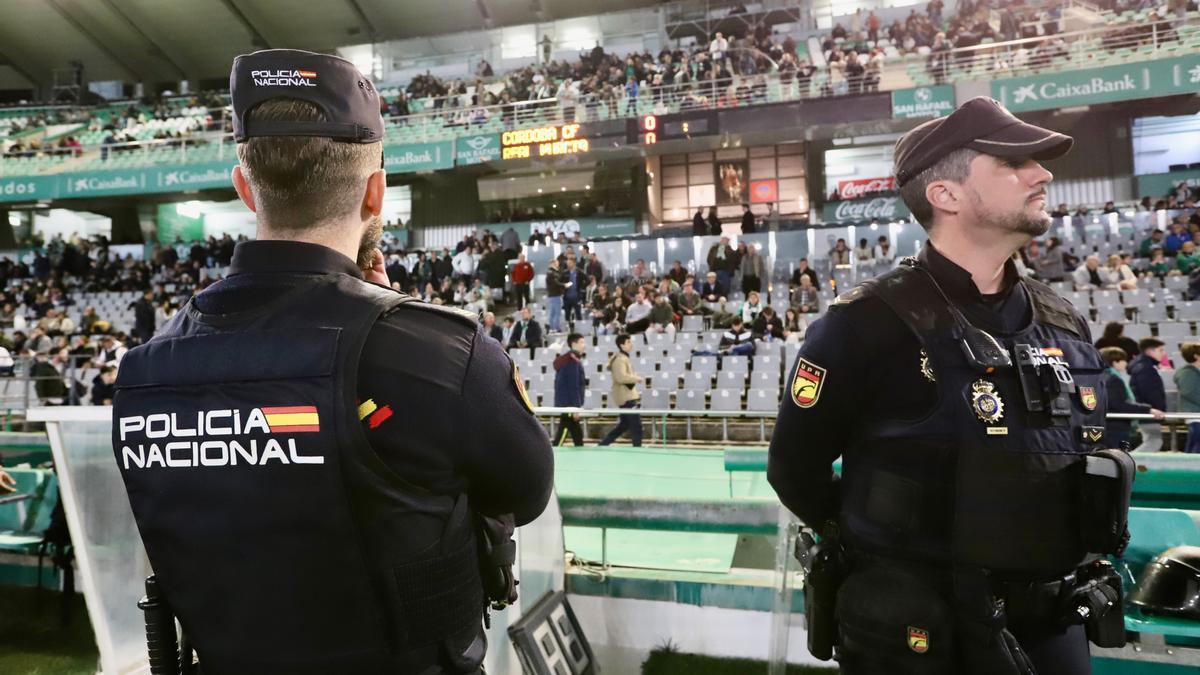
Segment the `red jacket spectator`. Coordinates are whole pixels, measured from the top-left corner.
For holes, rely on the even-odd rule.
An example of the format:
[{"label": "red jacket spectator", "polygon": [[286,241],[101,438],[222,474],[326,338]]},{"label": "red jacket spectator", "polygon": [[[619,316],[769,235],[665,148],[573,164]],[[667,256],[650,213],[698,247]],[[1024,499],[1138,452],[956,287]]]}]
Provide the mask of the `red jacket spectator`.
[{"label": "red jacket spectator", "polygon": [[524,261],[520,261],[514,265],[511,275],[513,284],[529,284],[533,280],[534,274],[534,269],[530,262]]}]

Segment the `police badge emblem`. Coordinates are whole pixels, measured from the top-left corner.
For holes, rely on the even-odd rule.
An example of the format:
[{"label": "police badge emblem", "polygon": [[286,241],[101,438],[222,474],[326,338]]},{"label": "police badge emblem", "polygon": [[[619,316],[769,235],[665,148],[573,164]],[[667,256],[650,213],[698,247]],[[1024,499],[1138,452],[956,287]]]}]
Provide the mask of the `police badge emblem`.
[{"label": "police badge emblem", "polygon": [[936,378],[932,369],[930,361],[926,351],[923,347],[920,351],[920,360],[919,365],[921,373],[928,382],[932,383],[936,383]]},{"label": "police badge emblem", "polygon": [[929,648],[929,633],[927,630],[909,626],[908,629],[908,645],[911,651],[919,654],[927,652]]},{"label": "police badge emblem", "polygon": [[1097,405],[1097,400],[1095,390],[1093,387],[1079,387],[1078,389],[1082,405],[1089,411],[1094,411]]},{"label": "police badge emblem", "polygon": [[993,383],[980,379],[972,384],[971,402],[972,408],[979,419],[988,424],[994,424],[1002,419],[1004,412],[1004,404]]},{"label": "police badge emblem", "polygon": [[793,401],[799,408],[810,408],[816,404],[820,394],[826,371],[827,370],[801,357],[798,362],[792,383],[790,388]]}]

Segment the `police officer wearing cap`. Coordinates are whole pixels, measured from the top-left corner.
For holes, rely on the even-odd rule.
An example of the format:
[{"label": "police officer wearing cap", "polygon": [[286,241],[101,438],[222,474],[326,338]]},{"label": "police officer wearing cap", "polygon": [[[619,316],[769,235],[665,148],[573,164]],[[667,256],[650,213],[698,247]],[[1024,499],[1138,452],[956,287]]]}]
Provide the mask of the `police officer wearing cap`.
[{"label": "police officer wearing cap", "polygon": [[344,59],[295,50],[268,50],[236,58],[230,84],[239,161],[231,176],[240,198],[257,216],[257,240],[237,245],[228,277],[195,296],[153,340],[127,354],[119,373],[114,409],[113,446],[148,556],[166,600],[194,646],[206,675],[284,673],[479,673],[486,648],[482,619],[498,578],[511,588],[512,529],[540,515],[551,494],[553,461],[547,434],[535,419],[513,363],[470,314],[423,303],[389,288],[378,243],[386,174],[381,170],[383,130],[378,94],[369,80]]},{"label": "police officer wearing cap", "polygon": [[[1068,152],[1072,138],[1022,122],[993,100],[980,97],[905,134],[896,144],[895,169],[902,198],[929,236],[918,256],[843,294],[811,328],[791,373],[770,446],[768,477],[783,503],[807,525],[799,549],[805,568],[810,649],[821,659],[835,654],[844,673],[856,674],[1080,675],[1090,672],[1088,639],[1107,647],[1124,644],[1119,578],[1101,555],[1123,550],[1132,470],[1127,452],[1105,446],[1103,368],[1083,317],[1046,285],[1017,275],[1012,253],[1047,231],[1046,188],[1053,176],[1040,163]],[[842,456],[840,479],[831,465]]]}]

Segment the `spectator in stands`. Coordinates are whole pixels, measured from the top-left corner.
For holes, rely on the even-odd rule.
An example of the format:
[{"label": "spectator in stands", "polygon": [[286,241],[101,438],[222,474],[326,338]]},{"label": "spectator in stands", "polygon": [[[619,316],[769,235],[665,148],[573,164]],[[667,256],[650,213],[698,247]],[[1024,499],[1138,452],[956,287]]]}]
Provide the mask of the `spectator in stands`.
[{"label": "spectator in stands", "polygon": [[[557,356],[553,364],[555,371],[555,385],[554,406],[562,408],[582,408],[584,404],[584,394],[586,383],[585,371],[582,362],[585,352],[585,338],[577,333],[570,333],[567,338],[567,351]],[[569,432],[575,447],[583,447],[583,434],[578,415],[573,413],[562,413],[559,417],[559,426],[555,433],[554,445],[563,446]]]},{"label": "spectator in stands", "polygon": [[838,238],[834,246],[830,249],[829,254],[831,265],[838,266],[849,266],[851,263],[851,252],[846,243],[844,238]]},{"label": "spectator in stands", "polygon": [[739,262],[735,251],[729,244],[729,238],[722,236],[719,241],[710,248],[707,257],[708,270],[715,273],[722,288],[730,289],[734,272],[739,269]]},{"label": "spectator in stands", "polygon": [[689,316],[702,315],[706,314],[709,310],[703,303],[703,299],[700,294],[696,291],[694,284],[685,282],[683,285],[677,301],[679,313],[683,316]]},{"label": "spectator in stands", "polygon": [[1179,273],[1186,276],[1190,276],[1197,268],[1200,268],[1200,254],[1197,254],[1195,241],[1189,240],[1182,244],[1179,252],[1176,257],[1176,263]]},{"label": "spectator in stands", "polygon": [[1102,214],[1114,214],[1119,213],[1118,209],[1115,206],[1113,201],[1109,201],[1104,204],[1104,206],[1102,210]]},{"label": "spectator in stands", "polygon": [[820,311],[820,296],[816,287],[812,285],[811,277],[807,275],[800,275],[800,286],[793,291],[791,306],[797,313],[802,314],[816,313]]},{"label": "spectator in stands", "polygon": [[1108,256],[1103,273],[1108,287],[1123,290],[1132,290],[1137,288],[1138,280],[1136,276],[1129,265],[1123,261],[1122,256],[1117,254],[1113,254]]},{"label": "spectator in stands", "polygon": [[1184,243],[1192,241],[1192,236],[1184,224],[1177,221],[1170,226],[1171,231],[1164,241],[1163,247],[1167,256],[1171,257],[1175,256],[1182,247]]},{"label": "spectator in stands", "polygon": [[882,234],[878,239],[873,251],[873,255],[876,265],[880,267],[881,271],[886,270],[891,268],[895,259],[895,253],[890,244],[890,240],[888,236]]},{"label": "spectator in stands", "polygon": [[43,329],[35,326],[30,332],[27,339],[24,343],[23,351],[27,353],[40,354],[45,354],[49,353],[53,346],[53,340],[47,335]]},{"label": "spectator in stands", "polygon": [[515,300],[518,308],[523,308],[530,302],[530,285],[534,277],[534,269],[531,263],[527,261],[525,255],[522,253],[517,256],[517,262],[513,267],[511,275]]},{"label": "spectator in stands", "polygon": [[1049,215],[1053,218],[1064,218],[1070,216],[1070,212],[1066,203],[1060,203],[1055,209],[1051,211]]},{"label": "spectator in stands", "polygon": [[650,326],[650,315],[653,308],[653,304],[648,297],[646,290],[642,288],[637,290],[635,298],[626,311],[625,331],[631,334],[644,332]]},{"label": "spectator in stands", "polygon": [[676,329],[674,321],[675,317],[674,309],[669,294],[660,292],[654,299],[649,317],[649,326],[647,330],[651,332],[664,333],[674,336]]},{"label": "spectator in stands", "polygon": [[1150,233],[1150,237],[1141,240],[1141,244],[1138,245],[1138,255],[1145,258],[1150,257],[1150,253],[1155,249],[1162,249],[1163,245],[1163,230],[1156,227]]},{"label": "spectator in stands", "polygon": [[503,339],[503,330],[496,322],[494,312],[484,312],[481,323],[483,333],[496,340],[503,345],[508,344]]},{"label": "spectator in stands", "polygon": [[92,405],[98,405],[111,406],[115,395],[115,385],[117,369],[112,366],[106,366],[101,368],[99,373],[93,378],[91,390],[90,401]]},{"label": "spectator in stands", "polygon": [[[1155,410],[1166,411],[1165,387],[1159,372],[1159,367],[1165,355],[1164,341],[1149,336],[1139,341],[1139,356],[1129,364],[1130,386],[1136,401],[1148,404]],[[1163,447],[1162,429],[1158,423],[1145,423],[1140,426],[1144,442],[1135,449],[1147,452],[1159,452]]]},{"label": "spectator in stands", "polygon": [[796,310],[789,307],[785,312],[783,320],[783,327],[785,340],[790,343],[798,343],[803,340],[807,326],[807,322],[801,318]]},{"label": "spectator in stands", "polygon": [[455,254],[452,259],[452,266],[454,278],[459,280],[468,281],[475,275],[476,265],[475,251],[473,246],[468,245],[464,247]]},{"label": "spectator in stands", "polygon": [[715,206],[709,207],[709,213],[707,218],[708,230],[709,228],[708,234],[714,236],[722,236],[722,226],[717,214],[717,210]]},{"label": "spectator in stands", "polygon": [[745,300],[739,309],[738,312],[746,326],[751,326],[763,309],[760,294],[756,291],[750,291],[747,295]]},{"label": "spectator in stands", "polygon": [[708,226],[703,215],[703,207],[698,208],[692,219],[692,230],[693,236],[704,236],[709,234]]},{"label": "spectator in stands", "polygon": [[[1164,413],[1148,404],[1138,402],[1131,387],[1130,378],[1127,372],[1128,358],[1124,350],[1118,347],[1105,347],[1100,350],[1100,356],[1106,367],[1105,384],[1108,412],[1127,414],[1151,414],[1161,419]],[[1129,440],[1133,425],[1131,420],[1115,419],[1110,417],[1106,419],[1105,442],[1116,447]]]},{"label": "spectator in stands", "polygon": [[[596,323],[596,330],[598,335],[614,335],[621,332],[621,327],[625,324],[627,307],[624,296],[614,293],[611,300],[598,317],[593,318]],[[618,287],[617,291],[622,290]]]},{"label": "spectator in stands", "polygon": [[748,294],[752,291],[760,291],[762,287],[762,279],[766,276],[764,259],[758,252],[758,247],[753,244],[747,245],[746,241],[741,241],[738,249],[740,260],[739,265],[742,278],[742,292]]},{"label": "spectator in stands", "polygon": [[682,287],[689,275],[689,273],[680,260],[675,260],[670,270],[666,273],[665,278],[669,279],[677,286]]},{"label": "spectator in stands", "polygon": [[1174,268],[1166,258],[1164,250],[1160,247],[1156,247],[1151,250],[1148,272],[1155,277],[1162,279],[1172,272]]},{"label": "spectator in stands", "polygon": [[1076,289],[1097,289],[1110,288],[1109,280],[1100,267],[1100,261],[1098,255],[1090,255],[1085,259],[1085,264],[1076,268],[1072,275]]},{"label": "spectator in stands", "polygon": [[861,238],[857,246],[854,251],[854,255],[856,260],[859,265],[868,265],[872,264],[874,259],[873,250],[866,238]]},{"label": "spectator in stands", "polygon": [[577,267],[576,259],[570,255],[566,261],[566,269],[562,274],[562,278],[564,290],[563,295],[563,308],[568,324],[573,326],[575,321],[582,319],[582,293],[584,277],[582,273]]},{"label": "spectator in stands", "polygon": [[[631,410],[640,407],[640,393],[637,386],[643,381],[634,370],[630,357],[633,350],[633,344],[631,336],[627,334],[620,334],[616,339],[617,350],[609,358],[608,367],[612,375],[612,384],[609,396],[609,404],[619,408]],[[619,422],[597,445],[608,446],[628,430],[630,432],[631,444],[635,447],[641,447],[642,431],[640,416],[626,413],[619,416]]]},{"label": "spectator in stands", "polygon": [[1097,340],[1095,344],[1097,349],[1102,349],[1112,347],[1121,348],[1127,355],[1127,361],[1132,360],[1140,351],[1138,348],[1138,343],[1124,335],[1124,322],[1113,321],[1109,322],[1105,325],[1102,337]]},{"label": "spectator in stands", "polygon": [[1051,236],[1047,242],[1046,248],[1042,253],[1037,262],[1038,273],[1041,279],[1046,282],[1062,281],[1065,275],[1063,252],[1061,248],[1061,241],[1057,237]]},{"label": "spectator in stands", "polygon": [[140,343],[148,342],[154,335],[156,328],[155,308],[153,302],[153,292],[147,289],[138,301],[132,303],[135,317],[133,335]]},{"label": "spectator in stands", "polygon": [[512,337],[515,331],[515,319],[511,316],[507,316],[502,323],[500,338],[497,340],[507,349],[512,345]]},{"label": "spectator in stands", "polygon": [[819,288],[819,278],[814,270],[809,267],[807,258],[801,258],[798,262],[797,267],[793,272],[789,284],[793,289],[801,285],[801,277],[808,276],[814,288]]},{"label": "spectator in stands", "polygon": [[[1191,342],[1181,345],[1181,355],[1186,364],[1174,372],[1173,378],[1179,392],[1179,412],[1186,413],[1200,413],[1200,343]],[[1188,430],[1185,452],[1192,454],[1200,453],[1200,421],[1189,421],[1187,426]]]},{"label": "spectator in stands", "polygon": [[728,330],[723,333],[719,343],[719,353],[727,355],[741,355],[752,356],[756,350],[754,335],[745,325],[744,321],[740,315],[735,315]]},{"label": "spectator in stands", "polygon": [[599,284],[604,284],[605,276],[605,269],[603,264],[600,260],[597,253],[591,252],[588,256],[587,262],[584,266],[584,271],[587,276],[594,277]]},{"label": "spectator in stands", "polygon": [[44,405],[61,405],[67,402],[68,390],[61,371],[62,361],[58,354],[52,357],[45,353],[38,353],[29,371],[29,377],[35,381],[34,388],[39,401]]},{"label": "spectator in stands", "polygon": [[509,348],[529,348],[531,359],[535,354],[536,348],[543,346],[543,339],[542,326],[533,318],[529,305],[520,310],[520,320],[516,323],[509,341]]},{"label": "spectator in stands", "polygon": [[564,289],[564,284],[557,259],[552,258],[548,264],[549,268],[546,273],[545,283],[547,296],[548,316],[548,327],[550,332],[559,332],[561,328],[561,319]]},{"label": "spectator in stands", "polygon": [[783,321],[777,314],[774,308],[770,305],[763,307],[762,311],[754,320],[751,324],[751,330],[756,338],[768,340],[785,338],[785,333]]},{"label": "spectator in stands", "polygon": [[741,222],[741,234],[752,234],[756,232],[756,221],[754,216],[748,203],[742,203],[743,212]]},{"label": "spectator in stands", "polygon": [[706,301],[711,302],[715,302],[725,297],[728,293],[728,286],[722,284],[716,272],[710,270],[706,275],[706,280],[701,289],[701,294]]}]

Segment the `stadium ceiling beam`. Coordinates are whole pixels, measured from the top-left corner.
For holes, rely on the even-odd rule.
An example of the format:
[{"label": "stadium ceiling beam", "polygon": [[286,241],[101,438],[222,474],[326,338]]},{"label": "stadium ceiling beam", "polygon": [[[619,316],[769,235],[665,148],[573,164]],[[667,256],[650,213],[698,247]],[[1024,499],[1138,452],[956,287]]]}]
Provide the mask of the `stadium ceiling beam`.
[{"label": "stadium ceiling beam", "polygon": [[[35,79],[31,73],[4,52],[0,50],[0,65],[6,65],[10,67],[27,80],[40,99],[43,82]],[[4,44],[1,39],[0,44]]]},{"label": "stadium ceiling beam", "polygon": [[249,19],[240,9],[233,0],[220,0],[226,8],[243,26],[251,35],[253,46],[257,49],[272,49],[271,45]]},{"label": "stadium ceiling beam", "polygon": [[46,0],[48,4],[69,24],[134,79],[138,81],[143,81],[147,79],[141,72],[131,66],[120,57],[118,53],[95,35],[84,25],[61,6],[59,0]]},{"label": "stadium ceiling beam", "polygon": [[475,0],[476,7],[480,14],[483,21],[483,25],[485,29],[489,29],[493,28],[493,20],[490,8],[488,6],[486,0]]},{"label": "stadium ceiling beam", "polygon": [[370,40],[373,43],[378,41],[378,34],[373,23],[368,17],[357,0],[346,0],[347,3],[365,29]]},{"label": "stadium ceiling beam", "polygon": [[175,70],[181,80],[188,80],[188,75],[180,65],[162,47],[151,38],[120,8],[115,0],[101,0],[101,2],[131,30],[153,48],[155,54],[160,56],[170,66]]}]

